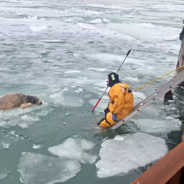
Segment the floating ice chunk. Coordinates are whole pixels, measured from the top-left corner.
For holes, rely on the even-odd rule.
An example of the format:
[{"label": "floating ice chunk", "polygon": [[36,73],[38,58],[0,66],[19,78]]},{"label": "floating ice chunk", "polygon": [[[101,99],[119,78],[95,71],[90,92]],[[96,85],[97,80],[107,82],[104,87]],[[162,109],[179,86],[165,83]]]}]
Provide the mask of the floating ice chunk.
[{"label": "floating ice chunk", "polygon": [[0,126],[5,128],[9,126],[7,124],[6,121],[2,120],[0,120],[0,121]]},{"label": "floating ice chunk", "polygon": [[101,19],[96,19],[91,21],[90,22],[90,23],[95,24],[101,24],[102,23]]},{"label": "floating ice chunk", "polygon": [[52,95],[50,95],[50,98],[54,100],[52,101],[56,104],[61,105],[74,107],[78,107],[82,106],[84,102],[83,99],[83,93],[76,93],[75,90],[77,89],[70,87],[66,88],[65,88],[60,92],[56,93]]},{"label": "floating ice chunk", "polygon": [[129,77],[125,77],[124,79],[125,81],[134,82],[138,82],[141,81],[137,78]]},{"label": "floating ice chunk", "polygon": [[40,149],[41,147],[41,145],[35,145],[34,143],[33,148],[34,149]]},{"label": "floating ice chunk", "polygon": [[163,40],[168,41],[176,41],[178,39],[178,35],[174,35],[169,37],[167,36],[168,37],[163,37]]},{"label": "floating ice chunk", "polygon": [[45,109],[44,109],[39,112],[35,113],[36,116],[45,116],[49,113],[53,111],[53,109],[52,108],[48,109],[49,108]]},{"label": "floating ice chunk", "polygon": [[[102,89],[99,88],[98,90],[101,92],[97,94],[100,95],[102,95],[101,91],[103,91],[104,93],[105,89],[104,88]],[[103,100],[108,100],[107,103],[109,102],[109,97],[107,96],[103,96]]]},{"label": "floating ice chunk", "polygon": [[78,89],[74,91],[77,93],[83,92],[83,89],[82,88],[78,88]]},{"label": "floating ice chunk", "polygon": [[144,109],[143,109],[141,114],[145,114],[147,116],[151,116],[151,117],[155,116],[156,117],[157,115],[157,118],[160,114],[160,109],[157,108],[151,105],[149,106],[148,106]]},{"label": "floating ice chunk", "polygon": [[0,133],[0,150],[7,149],[11,146],[9,145],[12,145],[12,143],[17,141],[19,139],[17,137],[19,136],[11,133],[12,132],[3,131],[3,129]]},{"label": "floating ice chunk", "polygon": [[100,31],[100,29],[94,26],[88,24],[82,23],[77,23],[78,27],[83,29],[84,30],[89,30]]},{"label": "floating ice chunk", "polygon": [[8,71],[11,70],[7,67],[0,67],[0,71]]},{"label": "floating ice chunk", "polygon": [[103,68],[87,68],[88,70],[101,71],[109,71],[107,69]]},{"label": "floating ice chunk", "polygon": [[[23,109],[19,108],[14,108],[10,110],[6,111],[1,111],[0,114],[0,119],[1,117],[3,118],[7,118],[11,120],[12,118],[12,126],[15,126],[17,123],[14,122],[17,121],[17,122],[21,119],[18,116],[22,114],[28,113],[33,111],[45,108],[47,105],[47,103],[43,102],[44,103],[40,106],[34,106],[27,108]],[[11,127],[11,123],[10,121],[10,125]],[[14,123],[15,125],[13,125]]]},{"label": "floating ice chunk", "polygon": [[133,92],[134,100],[134,105],[136,105],[142,101],[142,100],[146,98],[145,94],[141,92]]},{"label": "floating ice chunk", "polygon": [[10,147],[11,143],[11,138],[7,137],[4,137],[0,142],[0,150],[3,149],[8,149]]},{"label": "floating ice chunk", "polygon": [[51,43],[66,43],[66,41],[62,40],[41,40],[42,42]]},{"label": "floating ice chunk", "polygon": [[85,93],[84,98],[90,98],[91,96],[91,94],[86,94]]},{"label": "floating ice chunk", "polygon": [[85,13],[85,15],[98,15],[103,13],[101,12],[95,11],[87,10]]},{"label": "floating ice chunk", "polygon": [[103,22],[105,23],[109,23],[109,21],[107,19],[103,18]]},{"label": "floating ice chunk", "polygon": [[31,16],[29,14],[27,18],[29,19],[38,20],[38,17],[36,16]]},{"label": "floating ice chunk", "polygon": [[138,133],[128,135],[121,140],[120,138],[107,140],[102,143],[100,153],[101,160],[99,160],[96,164],[97,170],[98,168],[97,174],[100,178],[113,176],[124,173],[128,173],[129,171],[145,165],[157,160],[164,156],[168,151],[168,149],[166,143],[164,139],[153,136],[143,133],[142,133],[136,132]]},{"label": "floating ice chunk", "polygon": [[40,27],[42,26],[30,26],[30,29],[35,32],[43,31],[44,30],[48,28],[49,27],[44,26]]},{"label": "floating ice chunk", "polygon": [[53,155],[57,155],[57,156],[66,158],[79,161],[79,162],[83,163],[87,163],[92,164],[96,161],[97,157],[98,156],[94,156],[86,152],[88,149],[88,151],[92,149],[95,146],[93,142],[82,139],[78,139],[68,138],[62,144],[48,148],[48,151],[52,153]]},{"label": "floating ice chunk", "polygon": [[125,138],[126,136],[117,135],[114,139],[115,140],[125,140]]},{"label": "floating ice chunk", "polygon": [[102,87],[106,87],[107,86],[107,82],[104,80],[105,81],[101,81],[94,84],[95,86]]},{"label": "floating ice chunk", "polygon": [[30,125],[34,124],[35,121],[39,121],[39,118],[38,117],[34,117],[26,115],[22,115],[24,116],[21,116],[21,119],[27,122],[22,122],[18,123],[18,127],[19,125],[20,127],[25,129],[29,127]]},{"label": "floating ice chunk", "polygon": [[138,98],[145,99],[146,97],[144,93],[140,92],[133,92],[134,98]]},{"label": "floating ice chunk", "polygon": [[14,126],[18,125],[21,120],[20,117],[16,116],[17,117],[13,117],[8,121],[8,125],[13,126]]},{"label": "floating ice chunk", "polygon": [[171,120],[153,119],[136,119],[132,121],[137,125],[140,130],[148,133],[160,133],[165,132],[167,133],[173,131],[178,131],[180,130],[180,126],[181,122],[179,120],[175,119]]},{"label": "floating ice chunk", "polygon": [[115,9],[120,10],[130,10],[133,8],[124,6],[123,7],[121,6],[107,5],[109,6],[105,5],[99,4],[90,4],[87,6],[92,7],[102,8],[109,9],[113,9],[117,10]]},{"label": "floating ice chunk", "polygon": [[89,150],[94,148],[95,146],[95,144],[93,142],[85,140],[86,139],[82,139],[80,140],[81,148],[84,150]]},{"label": "floating ice chunk", "polygon": [[67,71],[63,73],[80,73],[80,71],[76,70],[72,70],[74,71]]},{"label": "floating ice chunk", "polygon": [[[104,54],[98,53],[100,54],[90,54],[88,57],[98,60],[104,63],[112,63],[117,62],[122,63],[122,61],[124,58],[123,56],[111,54]],[[134,58],[130,58],[128,59],[126,64],[128,65],[130,64],[134,66],[137,66],[138,68],[143,67],[145,67],[145,61],[140,59]]]},{"label": "floating ice chunk", "polygon": [[39,121],[39,118],[37,117],[32,117],[27,115],[23,115],[22,117],[21,115],[21,119],[27,121]]},{"label": "floating ice chunk", "polygon": [[23,122],[21,123],[19,123],[18,126],[24,129],[28,128],[29,126],[27,123]]},{"label": "floating ice chunk", "polygon": [[22,183],[29,184],[37,184],[35,183],[44,184],[52,184],[62,182],[64,182],[74,177],[81,169],[80,164],[74,161],[44,155],[40,154],[25,152],[21,156],[18,170],[21,174],[21,178],[20,179]]},{"label": "floating ice chunk", "polygon": [[0,169],[0,182],[4,180],[9,174],[10,172],[5,169]]},{"label": "floating ice chunk", "polygon": [[67,19],[65,20],[64,21],[64,22],[69,23],[74,23],[75,21],[71,19]]},{"label": "floating ice chunk", "polygon": [[175,101],[173,100],[168,100],[169,103],[173,103]]},{"label": "floating ice chunk", "polygon": [[[112,30],[117,31],[121,33],[132,37],[139,40],[144,41],[148,40],[151,41],[162,40],[164,39],[162,38],[167,36],[164,34],[164,29],[166,29],[162,26],[152,25],[154,24],[148,23],[138,23],[132,24],[126,23],[128,24],[123,24],[123,25],[119,23],[110,23],[112,24],[108,24],[108,28]],[[167,37],[173,37],[173,35],[176,35],[178,29],[168,28]],[[136,30],[136,32],[131,32],[131,30]],[[155,43],[154,44],[155,46]]]},{"label": "floating ice chunk", "polygon": [[[108,102],[110,101],[103,99],[101,101],[96,108],[97,111],[101,112],[105,111],[103,110],[106,109],[108,105]],[[91,99],[90,98],[89,103],[94,106],[97,102],[99,100],[97,99]]]},{"label": "floating ice chunk", "polygon": [[4,149],[8,149],[10,145],[11,144],[8,144],[2,143],[2,145]]},{"label": "floating ice chunk", "polygon": [[170,110],[175,111],[178,109],[175,107],[171,107]]},{"label": "floating ice chunk", "polygon": [[87,77],[83,77],[79,76],[78,78],[81,80],[87,80]]},{"label": "floating ice chunk", "polygon": [[13,135],[15,135],[15,131],[13,131],[9,132]]},{"label": "floating ice chunk", "polygon": [[175,119],[173,118],[174,117],[168,116],[164,119],[169,120]]}]

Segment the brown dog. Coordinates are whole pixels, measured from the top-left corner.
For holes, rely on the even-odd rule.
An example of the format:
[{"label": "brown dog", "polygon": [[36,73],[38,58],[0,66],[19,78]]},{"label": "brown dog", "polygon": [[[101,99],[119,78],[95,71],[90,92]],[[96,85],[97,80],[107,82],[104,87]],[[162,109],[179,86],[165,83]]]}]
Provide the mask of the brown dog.
[{"label": "brown dog", "polygon": [[37,105],[41,105],[42,103],[42,101],[38,98],[34,96],[28,96],[28,95],[12,93],[13,94],[8,94],[0,98],[0,111],[10,110],[10,109],[18,107],[23,108],[29,107],[36,104]]}]

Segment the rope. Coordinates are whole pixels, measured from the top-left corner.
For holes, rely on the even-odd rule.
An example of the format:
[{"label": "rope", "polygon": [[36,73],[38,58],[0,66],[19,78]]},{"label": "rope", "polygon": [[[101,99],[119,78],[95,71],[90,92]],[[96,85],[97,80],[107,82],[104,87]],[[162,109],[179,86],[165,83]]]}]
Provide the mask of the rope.
[{"label": "rope", "polygon": [[142,89],[144,87],[162,78],[177,70],[183,67],[184,67],[184,65],[181,66],[165,74],[160,77],[149,82],[144,85],[141,86],[135,89],[136,90]]}]

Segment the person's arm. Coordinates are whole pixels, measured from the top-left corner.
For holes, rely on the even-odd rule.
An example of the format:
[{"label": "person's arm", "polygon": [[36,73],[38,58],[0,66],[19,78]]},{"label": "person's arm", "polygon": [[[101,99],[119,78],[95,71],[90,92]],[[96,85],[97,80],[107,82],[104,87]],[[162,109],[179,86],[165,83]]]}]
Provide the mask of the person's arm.
[{"label": "person's arm", "polygon": [[124,93],[122,91],[118,91],[116,95],[115,94],[115,99],[113,105],[113,112],[112,113],[116,115],[122,111],[124,106]]},{"label": "person's arm", "polygon": [[109,97],[110,102],[113,102],[114,101],[111,93],[113,93],[109,91],[108,95]]}]

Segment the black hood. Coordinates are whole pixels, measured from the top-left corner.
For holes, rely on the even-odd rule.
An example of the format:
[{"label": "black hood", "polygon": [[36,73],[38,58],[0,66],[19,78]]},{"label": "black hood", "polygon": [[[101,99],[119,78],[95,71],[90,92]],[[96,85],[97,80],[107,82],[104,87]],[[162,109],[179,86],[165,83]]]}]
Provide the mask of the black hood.
[{"label": "black hood", "polygon": [[119,75],[115,73],[110,73],[108,76],[108,83],[109,87],[111,87],[115,84],[120,82],[119,79]]}]

